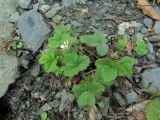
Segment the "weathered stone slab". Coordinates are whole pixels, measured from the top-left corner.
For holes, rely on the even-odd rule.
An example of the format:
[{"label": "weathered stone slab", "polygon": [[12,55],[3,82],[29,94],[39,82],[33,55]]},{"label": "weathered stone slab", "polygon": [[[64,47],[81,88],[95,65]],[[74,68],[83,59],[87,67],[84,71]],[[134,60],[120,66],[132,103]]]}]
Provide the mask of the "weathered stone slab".
[{"label": "weathered stone slab", "polygon": [[13,25],[8,21],[11,15],[16,11],[17,1],[18,0],[0,0],[0,37],[2,38],[9,39],[11,36],[11,34],[10,34],[13,29]]},{"label": "weathered stone slab", "polygon": [[18,21],[18,27],[19,29],[26,48],[32,50],[34,52],[36,52],[41,46],[44,41],[45,40],[46,40],[48,33],[50,33],[51,30],[50,29],[46,23],[45,23],[44,19],[41,14],[33,10],[29,10],[31,11],[26,12],[20,16],[19,20]]},{"label": "weathered stone slab", "polygon": [[160,94],[160,68],[153,68],[155,69],[151,69],[144,71],[144,73],[142,75],[142,83],[144,87],[149,89],[150,90],[157,92],[159,92]]},{"label": "weathered stone slab", "polygon": [[18,75],[18,67],[19,63],[17,58],[14,56],[10,56],[6,54],[3,54],[1,51],[0,53],[0,97],[1,97],[5,94],[7,90],[9,85],[12,83],[14,83],[15,80]]}]

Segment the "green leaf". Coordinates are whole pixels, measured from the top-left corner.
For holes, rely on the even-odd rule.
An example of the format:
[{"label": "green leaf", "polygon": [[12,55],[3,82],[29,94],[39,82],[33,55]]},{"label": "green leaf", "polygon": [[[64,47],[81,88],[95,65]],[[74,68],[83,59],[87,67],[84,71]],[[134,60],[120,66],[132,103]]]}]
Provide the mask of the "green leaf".
[{"label": "green leaf", "polygon": [[128,45],[128,40],[124,39],[122,39],[118,41],[118,47],[121,51],[122,50]]},{"label": "green leaf", "polygon": [[58,47],[66,41],[70,42],[69,43],[74,41],[75,40],[71,35],[71,30],[72,32],[71,27],[70,25],[64,25],[62,22],[61,24],[56,26],[54,29],[54,36],[49,39],[48,47],[51,48],[57,48]]},{"label": "green leaf", "polygon": [[98,47],[96,49],[98,54],[102,56],[106,55],[108,51],[108,45],[106,44],[107,40],[104,35],[104,34],[98,31],[96,32],[92,35],[87,35],[81,36],[81,40],[85,42],[88,46],[94,47]]},{"label": "green leaf", "polygon": [[48,51],[47,53],[43,54],[39,60],[39,63],[44,65],[45,71],[48,72],[55,72],[59,69],[57,65],[57,61],[55,55],[53,51]]},{"label": "green leaf", "polygon": [[60,23],[60,24],[54,27],[54,32],[57,33],[57,31],[61,31],[62,34],[69,33],[69,34],[72,33],[71,25],[70,24],[64,25],[64,23]]},{"label": "green leaf", "polygon": [[79,96],[78,101],[78,105],[81,107],[79,108],[86,107],[91,107],[95,105],[95,97],[92,92],[87,91],[85,92],[84,92]]},{"label": "green leaf", "polygon": [[93,93],[94,96],[100,96],[105,89],[104,88],[100,83],[92,82],[85,82],[80,84],[79,84],[73,88],[73,91],[76,97],[79,97],[82,93],[86,91],[91,91],[89,92]]},{"label": "green leaf", "polygon": [[69,52],[71,53],[65,53],[63,61],[64,65],[62,68],[61,68],[64,73],[65,76],[69,77],[73,77],[73,76],[78,74],[79,72],[84,70],[89,66],[90,60],[88,56],[82,55],[77,55],[77,53],[73,53]]},{"label": "green leaf", "polygon": [[96,64],[96,68],[100,69],[99,68],[101,69],[105,66],[113,66],[115,64],[113,60],[108,60],[102,59],[98,59],[95,64]]},{"label": "green leaf", "polygon": [[65,41],[72,42],[75,40],[71,35],[67,33],[66,34],[62,34],[59,30],[59,32],[56,32],[58,33],[53,36],[55,37],[51,37],[49,40],[48,47],[51,48],[56,48],[60,46],[62,43],[63,45]]},{"label": "green leaf", "polygon": [[136,44],[135,50],[138,55],[146,55],[148,52],[147,46],[148,47],[144,40],[138,40],[137,39]]},{"label": "green leaf", "polygon": [[113,84],[117,76],[116,62],[112,60],[111,60],[100,59],[96,61],[96,65],[97,69],[95,75],[96,73],[96,79],[99,83],[100,82],[105,85],[110,86]]},{"label": "green leaf", "polygon": [[109,66],[105,66],[101,69],[97,69],[96,72],[96,78],[97,82],[99,82],[103,84],[108,86],[108,87],[112,85],[114,82],[117,76],[117,72],[116,68]]},{"label": "green leaf", "polygon": [[107,40],[104,35],[100,32],[96,31],[98,32],[96,32],[92,35],[85,35],[81,37],[82,42],[83,41],[88,45],[94,47],[96,47],[100,45],[106,44]]},{"label": "green leaf", "polygon": [[22,41],[19,41],[17,45],[17,49],[18,47],[19,49],[24,47],[24,45]]},{"label": "green leaf", "polygon": [[108,45],[105,44],[97,46],[97,51],[99,55],[103,56],[107,54],[108,52]]},{"label": "green leaf", "polygon": [[102,68],[107,65],[108,67],[109,63],[104,59],[98,59],[95,64],[96,64],[96,67],[101,69]]},{"label": "green leaf", "polygon": [[41,115],[41,120],[46,120],[47,118],[47,113],[45,112],[44,111]]},{"label": "green leaf", "polygon": [[103,79],[107,86],[108,84],[108,86],[112,85],[115,80],[117,76],[117,70],[115,68],[108,66],[104,66],[106,67],[103,67],[102,71],[102,75]]},{"label": "green leaf", "polygon": [[147,120],[160,120],[160,98],[155,98],[155,99],[150,101],[146,106],[144,110],[144,111],[146,114]]},{"label": "green leaf", "polygon": [[117,62],[116,66],[118,73],[119,76],[123,76],[130,77],[132,74],[132,69],[135,61],[134,58],[129,57],[127,56],[128,57],[124,57],[119,61]]}]

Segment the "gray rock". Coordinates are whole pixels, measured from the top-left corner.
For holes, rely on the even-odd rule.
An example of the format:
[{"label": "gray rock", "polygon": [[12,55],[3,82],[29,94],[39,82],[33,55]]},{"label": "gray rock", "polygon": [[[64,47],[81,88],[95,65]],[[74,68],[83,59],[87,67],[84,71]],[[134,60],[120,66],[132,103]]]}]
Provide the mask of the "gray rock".
[{"label": "gray rock", "polygon": [[152,53],[150,54],[154,53],[153,43],[152,45],[149,41],[148,43],[148,47],[149,53]]},{"label": "gray rock", "polygon": [[45,13],[47,14],[45,14],[47,18],[51,18],[56,15],[56,14],[61,8],[59,4],[57,3],[56,2],[53,6],[52,5],[50,10],[47,10],[49,11]]},{"label": "gray rock", "polygon": [[160,8],[158,7],[154,7],[154,8],[156,12],[156,13],[160,14]]},{"label": "gray rock", "polygon": [[110,98],[108,97],[106,98],[105,96],[104,99],[106,105],[103,109],[102,112],[102,116],[107,117],[108,115],[108,111],[110,104]]},{"label": "gray rock", "polygon": [[35,65],[31,71],[31,74],[36,77],[40,74],[40,65],[38,64],[36,65]]},{"label": "gray rock", "polygon": [[18,0],[18,3],[20,7],[25,9],[28,8],[31,2],[31,0]]},{"label": "gray rock", "polygon": [[120,35],[125,35],[125,31],[121,30],[119,30],[118,33]]},{"label": "gray rock", "polygon": [[36,11],[37,12],[39,8],[40,4],[38,3],[34,4],[33,5],[33,11]]},{"label": "gray rock", "polygon": [[148,54],[147,56],[148,60],[153,61],[155,61],[155,54],[154,53],[152,54]]},{"label": "gray rock", "polygon": [[116,92],[117,93],[113,93],[113,95],[120,106],[125,106],[126,104],[125,100],[120,93]]},{"label": "gray rock", "polygon": [[160,21],[156,21],[155,24],[155,26],[154,26],[156,30],[157,35],[160,35]]},{"label": "gray rock", "polygon": [[49,10],[50,6],[48,5],[41,5],[39,8],[39,10],[43,12],[44,13],[45,13]]},{"label": "gray rock", "polygon": [[132,12],[128,10],[126,10],[125,13],[126,15],[131,16],[132,14]]},{"label": "gray rock", "polygon": [[49,105],[53,107],[54,108],[55,108],[59,107],[60,101],[56,100],[54,100],[54,101],[49,103]]},{"label": "gray rock", "polygon": [[160,53],[158,52],[156,52],[156,57],[159,58],[160,58]]},{"label": "gray rock", "polygon": [[67,90],[63,89],[62,91],[57,93],[55,97],[57,99],[61,99],[60,102],[59,108],[59,112],[61,112],[65,110],[66,110],[67,106],[74,101],[75,97],[71,94],[65,91]]},{"label": "gray rock", "polygon": [[125,96],[127,101],[127,104],[132,104],[130,103],[136,102],[140,100],[140,98],[134,90],[132,89],[130,92],[129,90]]},{"label": "gray rock", "polygon": [[9,21],[9,22],[16,23],[18,21],[20,14],[19,16],[19,12],[16,12],[10,16]]},{"label": "gray rock", "polygon": [[142,75],[142,83],[143,87],[148,88],[148,89],[153,91],[158,92],[160,93],[160,79],[159,81],[160,75],[160,68],[155,68],[153,69],[149,69],[144,71]]},{"label": "gray rock", "polygon": [[139,32],[141,31],[143,24],[141,23],[137,23],[135,27],[136,31]]},{"label": "gray rock", "polygon": [[136,36],[136,40],[143,40],[144,35],[138,32],[137,34],[136,32],[135,38]]},{"label": "gray rock", "polygon": [[152,28],[153,24],[153,20],[149,18],[145,18],[143,22],[145,26],[149,28],[149,29]]},{"label": "gray rock", "polygon": [[51,18],[56,15],[57,11],[53,10],[55,9],[51,9],[47,12],[45,13],[47,14],[45,14],[47,18]]},{"label": "gray rock", "polygon": [[1,97],[5,94],[7,90],[9,85],[12,83],[14,83],[16,78],[18,75],[18,68],[19,64],[18,60],[15,56],[11,56],[4,54],[0,52],[0,97]]},{"label": "gray rock", "polygon": [[71,21],[71,23],[74,27],[78,27],[82,26],[82,24],[76,21]]},{"label": "gray rock", "polygon": [[38,0],[38,3],[41,4],[45,4],[45,0]]},{"label": "gray rock", "polygon": [[8,21],[10,17],[13,13],[15,13],[17,5],[17,0],[0,0],[0,37],[3,38],[10,39],[11,37],[11,32],[13,29],[13,25]]},{"label": "gray rock", "polygon": [[130,40],[130,36],[128,34],[124,34],[126,35],[123,35],[123,39],[125,39]]},{"label": "gray rock", "polygon": [[72,94],[68,93],[63,94],[65,93],[63,93],[60,104],[59,108],[59,112],[61,112],[65,110],[70,103],[72,103],[75,98]]},{"label": "gray rock", "polygon": [[46,23],[45,23],[43,18],[41,14],[35,11],[30,10],[30,11],[27,12],[21,15],[18,21],[18,27],[20,31],[22,38],[22,39],[24,43],[26,48],[32,50],[34,52],[36,52],[40,47],[44,41],[47,37],[51,30],[50,29]]},{"label": "gray rock", "polygon": [[86,0],[62,0],[62,5],[65,7],[69,7],[76,6],[76,4],[85,4],[86,2]]},{"label": "gray rock", "polygon": [[145,34],[144,33],[148,32],[147,28],[143,27],[142,26],[141,33]]},{"label": "gray rock", "polygon": [[20,62],[21,66],[25,67],[23,68],[28,68],[29,62],[29,60],[24,58],[20,58]]},{"label": "gray rock", "polygon": [[40,93],[31,93],[31,96],[34,98],[38,99],[40,95]]},{"label": "gray rock", "polygon": [[62,17],[58,15],[57,15],[53,17],[52,20],[53,22],[58,23],[62,20]]},{"label": "gray rock", "polygon": [[52,107],[47,103],[45,103],[40,109],[43,111],[48,111],[52,109]]}]

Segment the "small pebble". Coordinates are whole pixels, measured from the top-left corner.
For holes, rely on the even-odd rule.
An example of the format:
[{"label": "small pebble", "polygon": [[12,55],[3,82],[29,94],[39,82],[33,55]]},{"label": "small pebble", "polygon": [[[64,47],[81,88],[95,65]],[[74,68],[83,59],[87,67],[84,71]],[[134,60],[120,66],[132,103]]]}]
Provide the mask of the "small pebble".
[{"label": "small pebble", "polygon": [[43,12],[44,13],[45,13],[49,10],[50,6],[48,5],[41,5],[39,8],[39,10]]},{"label": "small pebble", "polygon": [[151,27],[152,29],[153,24],[153,20],[149,18],[145,18],[143,22],[146,27],[150,29]]},{"label": "small pebble", "polygon": [[20,7],[25,9],[28,8],[31,2],[31,0],[19,0],[18,3]]},{"label": "small pebble", "polygon": [[38,0],[38,3],[42,5],[43,4],[45,4],[45,0]]},{"label": "small pebble", "polygon": [[126,104],[125,100],[120,93],[116,92],[117,93],[113,93],[113,95],[118,103],[119,103],[120,106],[125,106]]},{"label": "small pebble", "polygon": [[143,27],[141,30],[141,34],[142,32],[143,34],[148,32],[147,28]]},{"label": "small pebble", "polygon": [[144,35],[143,34],[138,32],[137,34],[136,32],[135,38],[136,36],[136,40],[143,40]]},{"label": "small pebble", "polygon": [[53,22],[58,23],[62,20],[62,17],[58,15],[57,15],[53,17],[52,20]]},{"label": "small pebble", "polygon": [[40,109],[44,111],[48,111],[52,109],[52,107],[47,103],[45,103]]},{"label": "small pebble", "polygon": [[158,52],[156,52],[156,57],[159,58],[160,58],[160,53]]}]

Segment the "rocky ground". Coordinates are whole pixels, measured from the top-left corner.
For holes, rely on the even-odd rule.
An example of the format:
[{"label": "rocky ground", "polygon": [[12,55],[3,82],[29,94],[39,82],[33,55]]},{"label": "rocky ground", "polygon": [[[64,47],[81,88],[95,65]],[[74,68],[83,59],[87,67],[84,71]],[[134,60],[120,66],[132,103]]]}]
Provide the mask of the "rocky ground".
[{"label": "rocky ground", "polygon": [[[159,66],[160,60],[160,36],[156,34],[150,35],[149,29],[150,29],[158,22],[144,15],[137,4],[131,0],[18,0],[0,0],[0,26],[0,42],[7,44],[1,48],[0,61],[0,105],[0,120],[39,120],[41,112],[46,111],[51,120],[85,120],[87,112],[87,109],[80,109],[76,103],[74,96],[70,88],[66,87],[65,82],[58,77],[52,74],[46,74],[43,69],[38,63],[39,56],[44,51],[47,40],[53,33],[54,26],[62,21],[63,21],[67,24],[71,24],[74,28],[79,29],[83,33],[88,33],[93,32],[96,30],[100,30],[106,33],[109,40],[113,41],[121,38],[131,40],[143,39],[147,41],[149,51],[148,56],[136,58],[139,64],[134,67],[136,74],[130,78],[121,80],[117,80],[116,84],[104,93],[103,97],[107,104],[104,109],[98,111],[97,116],[97,120],[123,120],[136,118],[137,114],[132,111],[130,112],[125,110],[131,105],[142,102],[151,98],[149,94],[143,92],[143,88],[147,88],[156,92],[160,93],[160,83],[159,79],[160,75],[160,70]],[[12,52],[8,51],[9,46],[14,36],[21,36],[25,47]],[[160,7],[154,6],[154,7],[160,15]],[[124,31],[119,30],[119,26],[123,26]],[[74,35],[79,36],[79,33]],[[129,25],[132,27],[127,27]]]}]

